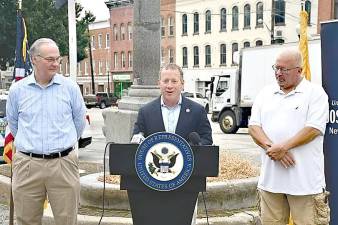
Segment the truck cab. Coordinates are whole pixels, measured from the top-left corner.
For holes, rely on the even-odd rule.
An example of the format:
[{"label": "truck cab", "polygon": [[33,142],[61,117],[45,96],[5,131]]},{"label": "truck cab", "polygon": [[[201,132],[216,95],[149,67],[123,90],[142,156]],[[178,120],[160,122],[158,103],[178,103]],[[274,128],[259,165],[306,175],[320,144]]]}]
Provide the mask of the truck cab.
[{"label": "truck cab", "polygon": [[212,89],[211,100],[212,113],[211,120],[214,122],[219,122],[221,130],[225,133],[235,133],[238,129],[238,121],[236,118],[236,113],[238,104],[239,84],[239,70],[236,68],[227,70],[224,74],[220,75],[212,75],[212,84],[210,85],[211,91]]}]

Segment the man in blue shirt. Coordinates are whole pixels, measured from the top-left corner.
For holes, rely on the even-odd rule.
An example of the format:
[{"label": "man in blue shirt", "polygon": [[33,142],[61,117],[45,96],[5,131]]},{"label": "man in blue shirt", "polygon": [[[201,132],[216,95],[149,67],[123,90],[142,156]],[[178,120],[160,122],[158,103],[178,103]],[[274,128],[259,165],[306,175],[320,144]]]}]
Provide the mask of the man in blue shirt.
[{"label": "man in blue shirt", "polygon": [[77,225],[77,212],[80,188],[78,166],[78,158],[76,152],[73,150],[85,127],[85,105],[78,85],[70,79],[57,73],[61,59],[57,44],[52,39],[42,38],[34,42],[30,50],[31,59],[34,69],[33,74],[13,84],[10,89],[6,109],[9,128],[15,138],[16,153],[13,158],[13,197],[18,225],[40,225],[43,213],[43,204],[47,194],[53,212],[56,225]]}]

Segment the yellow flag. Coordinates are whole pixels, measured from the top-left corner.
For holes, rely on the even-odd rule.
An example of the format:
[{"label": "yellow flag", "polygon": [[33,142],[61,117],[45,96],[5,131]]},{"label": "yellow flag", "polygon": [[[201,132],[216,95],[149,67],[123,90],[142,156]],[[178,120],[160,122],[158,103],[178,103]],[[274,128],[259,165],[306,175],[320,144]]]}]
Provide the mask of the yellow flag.
[{"label": "yellow flag", "polygon": [[311,74],[309,62],[308,47],[307,31],[308,19],[308,15],[306,11],[302,10],[300,13],[300,34],[299,49],[302,55],[303,61],[303,70],[302,72],[307,80],[311,80]]}]

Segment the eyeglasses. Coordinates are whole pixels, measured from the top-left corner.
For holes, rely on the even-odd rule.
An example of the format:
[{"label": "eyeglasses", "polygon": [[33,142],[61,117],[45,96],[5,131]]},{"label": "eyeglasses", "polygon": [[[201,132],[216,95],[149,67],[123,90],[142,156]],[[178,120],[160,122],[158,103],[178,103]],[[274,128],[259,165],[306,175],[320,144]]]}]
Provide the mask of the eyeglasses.
[{"label": "eyeglasses", "polygon": [[54,63],[56,61],[59,65],[62,61],[62,57],[60,56],[56,58],[52,57],[44,57],[40,55],[36,55],[43,59],[47,61],[49,63]]},{"label": "eyeglasses", "polygon": [[275,72],[276,74],[279,70],[282,74],[288,74],[291,70],[301,68],[299,67],[289,68],[285,68],[279,67],[275,65],[272,65],[272,68]]}]

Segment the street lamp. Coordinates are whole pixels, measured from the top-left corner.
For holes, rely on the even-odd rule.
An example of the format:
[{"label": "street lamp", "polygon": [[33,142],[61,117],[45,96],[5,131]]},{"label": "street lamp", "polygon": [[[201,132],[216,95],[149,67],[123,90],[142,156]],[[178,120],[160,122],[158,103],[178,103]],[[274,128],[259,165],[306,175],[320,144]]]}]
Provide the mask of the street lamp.
[{"label": "street lamp", "polygon": [[[272,29],[269,28],[267,24],[263,21],[264,20],[260,18],[259,20],[258,18],[258,23],[260,24],[264,24],[265,26],[268,30],[270,34],[270,38],[271,44],[274,44],[275,43],[274,34],[274,26],[272,26]],[[271,24],[274,24],[272,21]]]}]

